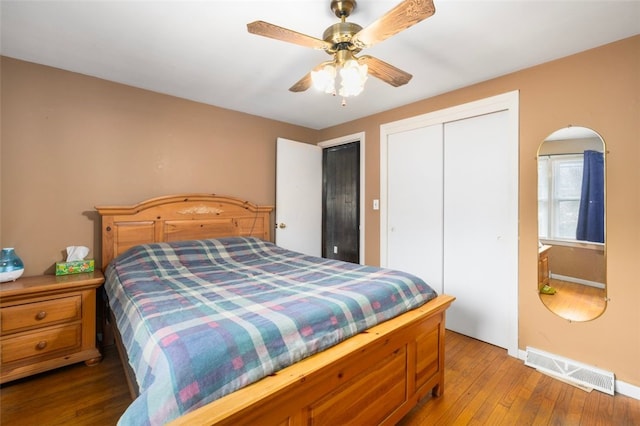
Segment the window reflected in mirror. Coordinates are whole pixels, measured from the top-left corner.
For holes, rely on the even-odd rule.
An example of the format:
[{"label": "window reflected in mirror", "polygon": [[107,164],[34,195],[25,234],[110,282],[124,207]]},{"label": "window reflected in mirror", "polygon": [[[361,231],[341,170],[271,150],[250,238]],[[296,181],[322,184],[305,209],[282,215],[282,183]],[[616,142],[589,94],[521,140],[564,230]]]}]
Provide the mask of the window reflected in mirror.
[{"label": "window reflected in mirror", "polygon": [[594,131],[585,127],[569,126],[553,133],[543,141],[538,150],[538,231],[539,235],[538,278],[538,290],[541,300],[549,310],[570,321],[590,321],[601,315],[606,308],[605,209],[605,151],[604,140]]}]

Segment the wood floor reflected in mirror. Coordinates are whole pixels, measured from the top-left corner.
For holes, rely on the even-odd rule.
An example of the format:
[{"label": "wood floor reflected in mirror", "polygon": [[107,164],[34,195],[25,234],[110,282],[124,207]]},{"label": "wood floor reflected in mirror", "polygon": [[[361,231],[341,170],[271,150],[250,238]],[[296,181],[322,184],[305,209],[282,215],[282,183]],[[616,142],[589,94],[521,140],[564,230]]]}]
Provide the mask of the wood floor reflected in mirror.
[{"label": "wood floor reflected in mirror", "polygon": [[604,289],[554,279],[550,279],[549,285],[557,290],[554,295],[540,294],[540,299],[549,310],[569,321],[579,322],[592,320],[600,316],[604,311],[606,307],[606,295]]}]

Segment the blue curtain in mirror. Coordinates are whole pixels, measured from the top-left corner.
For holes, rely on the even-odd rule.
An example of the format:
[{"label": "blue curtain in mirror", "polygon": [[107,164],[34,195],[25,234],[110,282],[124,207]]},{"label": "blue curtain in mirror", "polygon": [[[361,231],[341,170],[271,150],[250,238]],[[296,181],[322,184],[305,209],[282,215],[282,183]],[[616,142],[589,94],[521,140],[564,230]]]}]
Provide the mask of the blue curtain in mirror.
[{"label": "blue curtain in mirror", "polygon": [[591,150],[584,151],[584,161],[582,187],[577,226],[576,239],[579,240],[604,243],[604,157],[603,153]]}]

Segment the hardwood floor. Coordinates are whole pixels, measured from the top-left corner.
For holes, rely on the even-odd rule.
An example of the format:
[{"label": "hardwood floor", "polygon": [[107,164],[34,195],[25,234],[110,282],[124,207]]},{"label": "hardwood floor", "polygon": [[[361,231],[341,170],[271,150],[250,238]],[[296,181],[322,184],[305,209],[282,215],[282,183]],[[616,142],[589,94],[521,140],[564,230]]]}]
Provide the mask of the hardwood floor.
[{"label": "hardwood floor", "polygon": [[115,346],[109,346],[104,350],[102,363],[90,367],[80,363],[5,384],[0,388],[0,424],[5,425],[114,425],[131,401],[126,381]]},{"label": "hardwood floor", "polygon": [[587,321],[595,319],[605,311],[606,307],[606,293],[604,289],[597,288],[561,280],[551,279],[549,284],[557,290],[556,294],[552,295],[540,294],[541,300],[549,310],[566,319],[572,321]]},{"label": "hardwood floor", "polygon": [[[505,350],[453,332],[448,332],[446,338],[446,380],[444,394],[438,398],[426,398],[400,422],[398,426],[447,425],[579,425],[583,426],[598,425],[624,426],[640,425],[640,401],[620,395],[610,396],[597,391],[587,392],[544,375],[526,366],[522,362],[507,355]],[[6,384],[0,388],[0,424],[5,425],[113,425],[130,402],[128,390],[120,362],[114,346],[106,347],[103,361],[96,366],[88,367],[82,363]]]},{"label": "hardwood floor", "polygon": [[508,356],[505,350],[453,332],[447,332],[445,359],[445,387],[442,397],[425,399],[400,422],[398,426],[441,425],[555,425],[569,426],[576,425],[584,426],[599,425],[623,426],[640,425],[640,401],[621,395],[611,396],[597,391],[587,392],[552,378],[524,365],[522,361]]}]

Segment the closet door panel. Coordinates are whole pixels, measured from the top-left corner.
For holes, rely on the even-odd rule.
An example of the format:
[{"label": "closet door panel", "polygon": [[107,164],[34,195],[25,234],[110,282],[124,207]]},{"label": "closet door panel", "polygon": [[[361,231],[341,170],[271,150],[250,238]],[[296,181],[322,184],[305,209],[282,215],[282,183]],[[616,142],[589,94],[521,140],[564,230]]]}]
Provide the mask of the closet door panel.
[{"label": "closet door panel", "polygon": [[456,301],[447,313],[447,328],[505,348],[509,346],[510,327],[518,327],[511,315],[512,306],[517,299],[517,191],[517,148],[509,138],[508,111],[501,111],[444,124],[444,292],[456,296]]},{"label": "closet door panel", "polygon": [[387,239],[387,267],[412,273],[424,279],[438,292],[442,291],[442,186],[443,173],[442,152],[442,124],[389,134],[387,148]]}]

